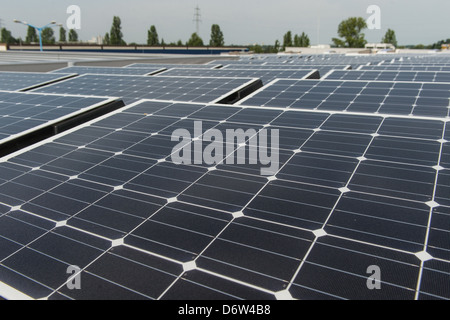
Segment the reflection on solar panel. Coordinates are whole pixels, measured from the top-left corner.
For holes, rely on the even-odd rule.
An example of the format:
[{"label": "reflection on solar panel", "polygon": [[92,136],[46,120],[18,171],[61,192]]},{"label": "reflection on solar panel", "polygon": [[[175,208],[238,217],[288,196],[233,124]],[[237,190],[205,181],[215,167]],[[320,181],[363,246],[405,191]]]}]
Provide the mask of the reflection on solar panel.
[{"label": "reflection on solar panel", "polygon": [[20,148],[58,133],[72,126],[78,125],[81,118],[85,119],[95,114],[100,115],[123,106],[115,98],[47,95],[30,93],[8,92],[0,91],[0,155],[2,156]]},{"label": "reflection on solar panel", "polygon": [[71,74],[55,74],[41,73],[19,72],[0,72],[0,90],[13,91],[24,91],[29,90],[51,83],[72,77],[75,75]]},{"label": "reflection on solar panel", "polygon": [[425,71],[386,71],[364,70],[352,70],[346,71],[338,70],[334,70],[323,77],[323,79],[334,80],[355,80],[378,81],[402,81],[425,82],[445,82],[450,83],[450,72],[445,72],[437,71],[439,72]]},{"label": "reflection on solar panel", "polygon": [[[37,146],[4,159],[0,166],[2,182],[0,186],[0,280],[26,297],[57,299],[263,299],[405,299],[450,298],[450,291],[443,284],[448,283],[450,258],[448,221],[449,215],[448,200],[441,200],[448,180],[448,125],[444,121],[411,117],[385,118],[374,114],[365,116],[340,112],[334,113],[159,101],[141,101]],[[221,132],[232,128],[278,129],[280,133],[280,166],[276,174],[270,178],[259,176],[259,166],[232,165],[222,162],[217,165],[174,165],[170,157],[179,141],[172,141],[171,134],[177,128],[193,129],[195,120],[203,120],[204,130],[217,129]],[[372,265],[382,270],[381,290],[368,290],[369,269]],[[80,290],[69,290],[67,267],[77,265],[82,285]],[[236,145],[225,155],[236,158],[240,146]],[[183,146],[197,143],[188,141]]]},{"label": "reflection on solar panel", "polygon": [[233,78],[179,77],[158,77],[115,75],[83,75],[78,77],[39,89],[34,91],[42,93],[71,94],[105,96],[114,96],[121,97],[127,103],[146,98],[151,99],[157,99],[200,102],[206,103],[232,101],[244,93],[249,87],[253,90],[261,86],[261,82],[259,79],[245,78]]},{"label": "reflection on solar panel", "polygon": [[239,102],[239,104],[244,105],[326,111],[340,111],[364,113],[374,113],[390,115],[412,115],[428,117],[448,117],[449,113],[450,83],[389,82],[365,81],[305,80],[300,81],[284,79],[279,79],[266,86]]},{"label": "reflection on solar panel", "polygon": [[141,68],[131,68],[109,67],[94,67],[72,66],[74,67],[69,67],[53,71],[52,73],[68,73],[81,75],[82,74],[105,74],[116,75],[114,74],[121,75],[151,75],[167,70],[164,68],[153,67]]},{"label": "reflection on solar panel", "polygon": [[260,78],[265,84],[277,78],[300,79],[319,79],[320,75],[318,71],[309,69],[305,70],[276,70],[260,69],[256,70],[250,69],[241,69],[237,70],[219,69],[214,70],[200,69],[188,69],[174,68],[161,73],[160,76],[165,76],[184,77],[189,76],[212,77],[220,78],[221,77],[233,77]]}]

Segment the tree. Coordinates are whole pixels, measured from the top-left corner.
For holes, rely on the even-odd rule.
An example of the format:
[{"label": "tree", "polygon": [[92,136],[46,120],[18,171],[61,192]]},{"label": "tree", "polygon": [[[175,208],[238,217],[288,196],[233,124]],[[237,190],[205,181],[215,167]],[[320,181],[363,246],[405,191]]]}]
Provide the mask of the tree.
[{"label": "tree", "polygon": [[12,36],[11,31],[5,28],[2,28],[0,31],[0,42],[3,43],[9,44],[13,44],[17,43],[17,40]]},{"label": "tree", "polygon": [[398,45],[395,32],[394,30],[388,29],[383,39],[382,38],[382,43],[386,43],[394,45],[396,48]]},{"label": "tree", "polygon": [[291,31],[289,31],[284,35],[283,42],[283,50],[287,49],[285,48],[287,47],[291,47],[293,46],[292,35]]},{"label": "tree", "polygon": [[106,33],[103,40],[103,44],[106,45],[110,45],[110,38],[109,33]]},{"label": "tree", "polygon": [[78,34],[75,30],[76,29],[71,29],[69,32],[68,39],[69,37],[69,42],[77,42],[79,41]]},{"label": "tree", "polygon": [[197,47],[204,46],[204,42],[203,41],[199,36],[197,33],[193,33],[187,43],[187,46],[193,47]]},{"label": "tree", "polygon": [[123,39],[123,34],[121,30],[122,29],[121,25],[121,21],[120,17],[114,15],[113,22],[110,33],[110,44],[113,45],[126,45],[125,41]]},{"label": "tree", "polygon": [[59,31],[59,42],[66,42],[67,40],[66,35],[66,31],[62,26]]},{"label": "tree", "polygon": [[359,17],[353,17],[348,19],[341,22],[338,28],[338,33],[339,37],[344,38],[344,40],[336,38],[332,39],[337,47],[341,47],[360,48],[364,47],[367,42],[365,39],[365,34],[361,31],[367,28],[367,23],[363,18]]},{"label": "tree", "polygon": [[150,46],[154,46],[159,45],[159,37],[155,26],[153,24],[148,31],[148,35],[147,44]]},{"label": "tree", "polygon": [[308,36],[308,35],[303,32],[299,37],[299,35],[295,35],[294,38],[294,46],[297,47],[308,47],[310,44],[310,40]]},{"label": "tree", "polygon": [[39,42],[39,38],[38,36],[35,28],[29,26],[27,30],[27,35],[25,41],[27,44]]},{"label": "tree", "polygon": [[271,46],[255,44],[249,46],[249,50],[257,54],[263,54],[278,53],[278,50],[273,46]]},{"label": "tree", "polygon": [[442,45],[446,44],[450,44],[450,39],[445,39],[447,40],[441,40],[436,43],[432,44],[430,47],[430,49],[441,49],[442,47]]},{"label": "tree", "polygon": [[41,38],[42,36],[42,43],[45,45],[51,45],[55,44],[56,41],[54,36],[54,32],[52,28],[44,28],[42,31]]},{"label": "tree", "polygon": [[0,31],[0,41],[1,43],[12,44],[16,44],[17,42],[17,41],[12,35],[10,31],[5,28],[2,28]]},{"label": "tree", "polygon": [[215,47],[222,47],[225,45],[224,40],[224,36],[222,31],[221,30],[219,25],[215,24],[213,24],[211,29],[211,33],[210,46]]},{"label": "tree", "polygon": [[279,40],[276,40],[275,43],[274,48],[274,50],[277,54],[280,50],[280,45],[281,47]]}]

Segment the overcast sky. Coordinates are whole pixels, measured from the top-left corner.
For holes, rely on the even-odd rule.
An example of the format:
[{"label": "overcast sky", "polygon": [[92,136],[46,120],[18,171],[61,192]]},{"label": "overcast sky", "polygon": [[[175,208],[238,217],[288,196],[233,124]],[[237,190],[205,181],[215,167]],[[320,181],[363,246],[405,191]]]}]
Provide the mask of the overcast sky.
[{"label": "overcast sky", "polygon": [[399,44],[430,44],[450,37],[450,1],[446,0],[271,0],[97,0],[2,0],[0,15],[2,25],[12,31],[13,36],[25,38],[26,27],[13,23],[12,19],[18,19],[41,26],[53,20],[65,24],[69,16],[66,12],[68,5],[78,5],[81,9],[81,28],[78,32],[82,40],[88,40],[97,35],[103,35],[110,30],[113,16],[117,15],[121,17],[125,41],[129,42],[146,43],[147,31],[152,24],[156,26],[159,34],[167,43],[181,40],[185,42],[195,30],[194,10],[197,5],[201,8],[202,22],[200,26],[200,36],[209,43],[211,24],[219,24],[225,36],[225,44],[273,44],[276,39],[282,40],[284,34],[290,29],[294,34],[305,32],[309,35],[312,43],[330,44],[332,38],[337,36],[337,28],[340,22],[348,17],[357,16],[367,19],[370,15],[366,12],[369,5],[378,5],[381,9],[381,30],[365,30],[366,38],[369,42],[379,42],[388,28],[395,30]]}]

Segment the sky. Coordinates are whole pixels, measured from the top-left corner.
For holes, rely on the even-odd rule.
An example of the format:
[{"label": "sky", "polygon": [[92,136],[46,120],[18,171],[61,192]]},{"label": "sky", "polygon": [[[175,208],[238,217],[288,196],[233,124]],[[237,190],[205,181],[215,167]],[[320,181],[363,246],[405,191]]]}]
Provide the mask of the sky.
[{"label": "sky", "polygon": [[446,0],[270,0],[94,0],[20,0],[10,1],[2,0],[0,12],[1,26],[11,30],[14,37],[26,38],[26,26],[13,23],[14,18],[39,26],[43,26],[53,20],[65,25],[68,18],[67,9],[70,5],[78,5],[81,10],[81,29],[77,31],[81,39],[85,41],[110,31],[113,16],[119,16],[122,21],[122,31],[126,42],[146,43],[148,29],[155,24],[160,37],[167,43],[188,40],[191,34],[197,30],[194,21],[195,6],[199,6],[201,15],[200,35],[205,42],[209,42],[211,25],[218,24],[223,31],[226,45],[248,45],[252,44],[273,45],[277,39],[282,43],[283,36],[288,30],[297,35],[303,32],[309,35],[312,44],[330,44],[333,37],[337,37],[337,29],[340,22],[350,17],[362,17],[367,20],[371,15],[366,10],[371,5],[377,5],[381,10],[381,30],[364,30],[368,42],[380,42],[389,27],[395,31],[400,45],[417,44],[431,44],[443,39],[450,39],[450,1]]}]

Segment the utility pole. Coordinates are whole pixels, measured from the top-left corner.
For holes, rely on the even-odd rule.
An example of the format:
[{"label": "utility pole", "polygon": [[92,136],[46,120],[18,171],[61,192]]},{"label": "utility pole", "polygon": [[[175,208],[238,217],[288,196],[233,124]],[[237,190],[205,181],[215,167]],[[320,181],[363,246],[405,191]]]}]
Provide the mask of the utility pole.
[{"label": "utility pole", "polygon": [[201,17],[200,9],[198,5],[197,6],[195,9],[194,17],[194,21],[196,24],[196,31],[197,35],[199,35],[200,29]]},{"label": "utility pole", "polygon": [[40,28],[22,21],[15,19],[14,18],[14,23],[17,23],[25,25],[33,28],[38,32],[40,45],[40,51],[43,52],[43,48],[42,31],[46,28],[50,28],[59,26],[60,27],[64,26],[62,24],[58,24],[54,21]]}]

